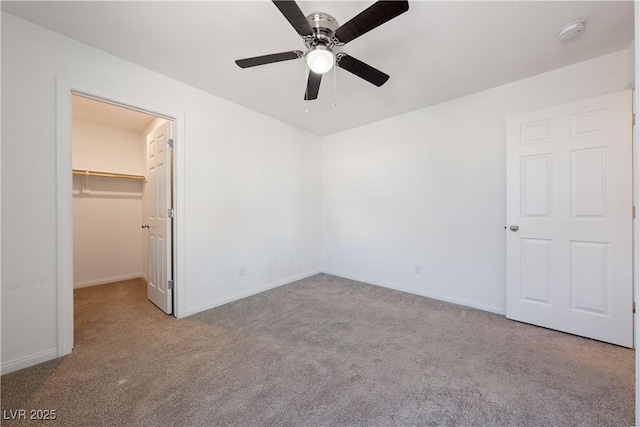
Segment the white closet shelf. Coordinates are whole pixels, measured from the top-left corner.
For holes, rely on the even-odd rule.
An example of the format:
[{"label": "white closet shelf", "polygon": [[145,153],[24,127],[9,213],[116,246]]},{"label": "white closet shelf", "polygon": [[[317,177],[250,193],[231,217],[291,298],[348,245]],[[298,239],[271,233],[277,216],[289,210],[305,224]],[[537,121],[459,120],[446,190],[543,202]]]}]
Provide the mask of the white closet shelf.
[{"label": "white closet shelf", "polygon": [[130,179],[135,180],[146,181],[146,177],[141,175],[135,175],[115,173],[95,171],[75,169],[72,170],[73,175],[86,176],[104,177],[109,178]]}]

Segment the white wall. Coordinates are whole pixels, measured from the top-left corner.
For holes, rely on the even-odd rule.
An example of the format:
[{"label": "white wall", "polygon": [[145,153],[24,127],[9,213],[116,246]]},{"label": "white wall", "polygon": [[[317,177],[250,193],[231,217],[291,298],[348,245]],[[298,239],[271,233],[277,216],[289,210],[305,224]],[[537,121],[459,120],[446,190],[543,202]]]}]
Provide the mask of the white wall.
[{"label": "white wall", "polygon": [[[505,311],[505,116],[622,90],[628,87],[628,52],[625,50],[448,102],[326,137],[322,141],[322,242],[323,271],[501,313]],[[414,272],[415,265],[419,265],[420,274]]]},{"label": "white wall", "polygon": [[[179,312],[189,314],[320,271],[320,164],[320,138],[310,134],[7,14],[2,12],[2,270],[2,372],[8,372],[55,357],[58,353],[57,326],[58,322],[57,301],[57,259],[56,178],[56,77],[96,88],[113,95],[114,100],[134,100],[133,104],[158,113],[175,113],[185,132],[177,138],[178,149],[177,174],[182,177],[184,205],[177,213],[186,225],[178,249],[185,280],[178,282]],[[245,266],[246,276],[238,277],[238,266]]]},{"label": "white wall", "polygon": [[73,131],[72,153],[73,168],[78,169],[137,175],[145,175],[146,136],[141,132],[126,128],[73,117]]},{"label": "white wall", "polygon": [[[140,181],[97,177],[73,176],[73,273],[74,287],[90,286],[143,276],[142,256],[143,252],[142,243],[143,235],[141,225],[144,183]],[[137,175],[145,175],[145,139],[142,132],[74,117],[72,132],[73,156],[72,161],[74,169],[89,170]]]}]

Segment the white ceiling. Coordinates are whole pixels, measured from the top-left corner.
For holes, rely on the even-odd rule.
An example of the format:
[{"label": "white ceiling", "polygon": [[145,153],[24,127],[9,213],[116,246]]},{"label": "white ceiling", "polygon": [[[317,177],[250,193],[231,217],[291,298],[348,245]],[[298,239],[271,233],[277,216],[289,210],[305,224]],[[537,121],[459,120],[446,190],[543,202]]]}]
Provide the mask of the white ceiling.
[{"label": "white ceiling", "polygon": [[140,132],[144,131],[156,117],[148,114],[103,102],[98,101],[75,95],[72,98],[72,106],[73,116],[77,118],[128,129]]},{"label": "white ceiling", "polygon": [[[633,1],[504,2],[410,1],[410,10],[339,49],[391,75],[390,80],[380,89],[340,68],[336,71],[337,106],[333,104],[334,92],[333,71],[325,75],[317,101],[303,101],[306,80],[304,60],[295,60],[244,69],[235,66],[234,59],[292,50],[305,50],[300,37],[270,1],[171,2],[167,1],[57,2],[1,2],[3,10],[216,95],[322,136],[442,102],[628,47],[633,39]],[[299,1],[299,5],[304,14],[320,11],[331,14],[342,24],[370,5],[373,1]],[[583,36],[563,41],[556,39],[556,33],[561,26],[575,19],[584,19],[587,26]]]}]

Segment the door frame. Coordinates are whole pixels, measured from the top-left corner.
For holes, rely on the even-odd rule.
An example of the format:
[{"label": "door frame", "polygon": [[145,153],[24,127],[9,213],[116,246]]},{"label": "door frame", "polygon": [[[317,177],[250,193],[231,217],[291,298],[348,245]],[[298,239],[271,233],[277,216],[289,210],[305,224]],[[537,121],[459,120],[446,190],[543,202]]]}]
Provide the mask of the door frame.
[{"label": "door frame", "polygon": [[82,82],[70,81],[61,77],[56,77],[56,148],[57,256],[57,356],[61,357],[72,352],[74,338],[73,309],[73,229],[72,160],[72,94],[151,114],[174,122],[174,143],[172,176],[174,223],[172,234],[174,287],[173,294],[174,316],[178,318],[184,317],[186,311],[185,266],[185,202],[184,198],[185,170],[185,161],[184,132],[185,114],[175,111],[168,100],[169,106],[153,101],[140,101],[117,91],[102,88]]}]

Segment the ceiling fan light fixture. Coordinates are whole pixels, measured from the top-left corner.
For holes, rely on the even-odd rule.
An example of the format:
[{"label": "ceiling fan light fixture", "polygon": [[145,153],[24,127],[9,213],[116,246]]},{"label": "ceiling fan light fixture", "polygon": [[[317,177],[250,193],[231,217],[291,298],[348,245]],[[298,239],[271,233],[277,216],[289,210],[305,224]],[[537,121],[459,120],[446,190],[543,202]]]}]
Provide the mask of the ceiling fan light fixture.
[{"label": "ceiling fan light fixture", "polygon": [[325,46],[314,46],[305,53],[305,60],[310,70],[317,74],[323,74],[329,71],[333,67],[335,60],[334,56],[331,50]]}]

